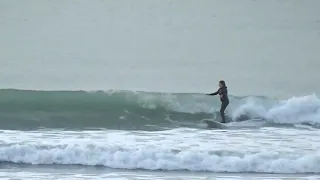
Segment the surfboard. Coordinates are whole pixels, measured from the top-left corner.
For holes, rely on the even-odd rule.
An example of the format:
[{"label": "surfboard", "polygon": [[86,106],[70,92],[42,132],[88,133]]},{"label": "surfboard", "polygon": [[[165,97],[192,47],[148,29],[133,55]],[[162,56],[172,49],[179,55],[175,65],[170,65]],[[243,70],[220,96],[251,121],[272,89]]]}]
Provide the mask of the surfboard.
[{"label": "surfboard", "polygon": [[[216,122],[221,122],[222,120],[221,115],[220,117],[220,112],[214,112],[213,115],[213,117],[209,119],[206,120],[212,120]],[[226,123],[232,122],[233,120],[231,116],[230,116],[226,113],[225,115],[225,119]]]},{"label": "surfboard", "polygon": [[216,121],[214,121],[210,119],[203,119],[202,122],[206,123],[208,128],[215,128],[222,129],[226,129],[227,127],[225,123],[221,123]]}]

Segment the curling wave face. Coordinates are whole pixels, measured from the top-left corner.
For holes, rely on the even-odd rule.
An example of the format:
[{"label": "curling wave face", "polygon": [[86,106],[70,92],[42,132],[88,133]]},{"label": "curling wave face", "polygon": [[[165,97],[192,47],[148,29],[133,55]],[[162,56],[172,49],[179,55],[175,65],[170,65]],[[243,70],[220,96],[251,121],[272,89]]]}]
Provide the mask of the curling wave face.
[{"label": "curling wave face", "polygon": [[[171,129],[181,127],[197,127],[201,119],[216,119],[220,105],[218,98],[214,97],[206,96],[202,94],[187,94],[183,93],[179,94],[123,91],[100,91],[96,92],[74,91],[42,91],[20,90],[5,89],[0,91],[0,127],[3,129],[14,129],[18,130],[44,128],[84,129],[91,128],[121,129],[128,130],[156,130]],[[281,125],[292,126],[302,124],[317,127],[320,125],[320,99],[315,95],[309,95],[309,96],[295,97],[285,100],[278,100],[265,97],[258,97],[252,96],[244,97],[230,96],[231,102],[227,110],[228,116],[234,121],[243,121],[253,119],[258,119],[264,123],[263,126],[283,126]]]}]

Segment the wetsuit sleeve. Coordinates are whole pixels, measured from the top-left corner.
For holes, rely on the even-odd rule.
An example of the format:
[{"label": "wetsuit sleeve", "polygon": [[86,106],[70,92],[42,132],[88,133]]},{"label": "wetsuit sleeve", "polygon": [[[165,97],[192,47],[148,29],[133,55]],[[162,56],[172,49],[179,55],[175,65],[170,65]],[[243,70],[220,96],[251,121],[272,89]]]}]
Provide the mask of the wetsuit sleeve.
[{"label": "wetsuit sleeve", "polygon": [[219,90],[213,93],[209,94],[206,95],[217,95],[219,92]]}]

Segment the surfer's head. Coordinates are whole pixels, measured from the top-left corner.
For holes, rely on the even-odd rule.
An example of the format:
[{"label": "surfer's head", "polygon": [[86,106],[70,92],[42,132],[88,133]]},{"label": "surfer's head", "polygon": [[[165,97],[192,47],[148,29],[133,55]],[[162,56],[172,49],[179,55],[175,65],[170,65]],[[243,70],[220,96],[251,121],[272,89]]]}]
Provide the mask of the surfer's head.
[{"label": "surfer's head", "polygon": [[219,82],[219,86],[220,88],[225,87],[226,87],[226,85],[225,81],[221,80]]}]

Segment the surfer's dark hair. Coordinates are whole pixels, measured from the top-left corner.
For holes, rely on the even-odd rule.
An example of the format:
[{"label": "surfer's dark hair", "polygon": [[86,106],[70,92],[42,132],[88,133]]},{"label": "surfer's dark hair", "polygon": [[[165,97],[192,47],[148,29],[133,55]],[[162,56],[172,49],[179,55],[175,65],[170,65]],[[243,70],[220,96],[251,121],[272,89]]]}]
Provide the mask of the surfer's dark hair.
[{"label": "surfer's dark hair", "polygon": [[220,80],[219,83],[222,84],[223,87],[226,87],[226,84],[224,80]]}]

